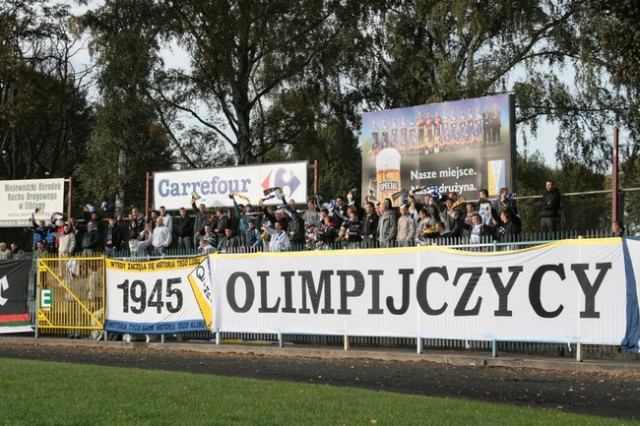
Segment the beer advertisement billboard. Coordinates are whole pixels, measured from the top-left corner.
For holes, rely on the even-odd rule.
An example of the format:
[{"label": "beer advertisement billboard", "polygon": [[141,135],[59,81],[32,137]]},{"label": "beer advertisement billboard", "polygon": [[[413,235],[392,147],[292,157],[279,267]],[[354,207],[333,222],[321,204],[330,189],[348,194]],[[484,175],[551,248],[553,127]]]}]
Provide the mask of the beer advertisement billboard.
[{"label": "beer advertisement billboard", "polygon": [[490,196],[498,195],[502,186],[514,190],[515,137],[514,100],[512,95],[499,95],[486,97],[418,106],[364,113],[360,138],[363,156],[362,179],[362,196],[370,195],[380,201],[386,198],[392,198],[396,206],[402,202],[402,197],[391,197],[404,189],[425,193],[427,189],[417,191],[418,188],[437,187],[440,193],[456,192],[468,199],[477,199],[479,189],[488,189]]}]

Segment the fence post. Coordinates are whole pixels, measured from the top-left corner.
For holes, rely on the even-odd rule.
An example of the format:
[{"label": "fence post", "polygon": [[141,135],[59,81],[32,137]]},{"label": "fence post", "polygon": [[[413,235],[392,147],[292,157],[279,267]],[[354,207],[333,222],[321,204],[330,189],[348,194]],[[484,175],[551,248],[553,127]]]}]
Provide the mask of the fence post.
[{"label": "fence post", "polygon": [[343,346],[345,351],[348,351],[350,348],[350,344],[349,337],[348,335],[344,335],[343,338]]},{"label": "fence post", "polygon": [[421,337],[417,337],[416,344],[417,349],[417,353],[420,354],[423,352],[423,341]]},{"label": "fence post", "polygon": [[499,344],[497,340],[493,340],[492,343],[492,357],[498,357]]},{"label": "fence post", "polygon": [[582,362],[583,361],[582,352],[582,345],[579,341],[576,346],[576,359],[578,362]]}]

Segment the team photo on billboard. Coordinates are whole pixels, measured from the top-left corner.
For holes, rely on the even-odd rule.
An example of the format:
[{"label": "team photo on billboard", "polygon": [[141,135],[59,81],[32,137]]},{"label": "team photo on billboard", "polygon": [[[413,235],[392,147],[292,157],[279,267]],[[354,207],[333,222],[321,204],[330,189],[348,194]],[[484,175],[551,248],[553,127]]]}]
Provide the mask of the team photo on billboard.
[{"label": "team photo on billboard", "polygon": [[[360,138],[363,156],[362,178],[363,194],[370,194],[380,201],[403,189],[409,190],[424,187],[437,187],[440,193],[456,192],[470,199],[475,198],[480,189],[488,189],[491,195],[497,195],[501,187],[513,188],[515,143],[514,100],[510,94],[364,113]],[[402,199],[396,199],[394,204],[398,205]]]}]

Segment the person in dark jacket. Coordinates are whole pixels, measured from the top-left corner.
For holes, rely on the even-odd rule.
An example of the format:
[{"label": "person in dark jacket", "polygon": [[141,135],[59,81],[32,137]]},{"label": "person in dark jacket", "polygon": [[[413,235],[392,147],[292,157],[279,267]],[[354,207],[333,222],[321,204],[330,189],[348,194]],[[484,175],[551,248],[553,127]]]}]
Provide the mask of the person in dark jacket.
[{"label": "person in dark jacket", "polygon": [[124,231],[120,225],[117,222],[116,217],[108,218],[108,225],[106,229],[105,240],[105,251],[107,256],[111,257],[115,256],[116,252],[122,249],[122,243],[124,239]]},{"label": "person in dark jacket", "polygon": [[97,251],[100,243],[99,233],[96,224],[91,219],[87,224],[87,228],[82,238],[82,250],[85,255],[91,254]]},{"label": "person in dark jacket", "polygon": [[546,192],[543,194],[542,198],[538,203],[540,207],[540,219],[541,217],[540,228],[541,232],[556,232],[559,228],[561,201],[561,195],[558,189],[554,186],[554,182],[548,179],[545,183]]},{"label": "person in dark jacket", "polygon": [[181,250],[193,250],[194,220],[188,215],[187,211],[183,206],[179,210],[179,216],[177,219],[174,227],[177,233],[178,249]]}]

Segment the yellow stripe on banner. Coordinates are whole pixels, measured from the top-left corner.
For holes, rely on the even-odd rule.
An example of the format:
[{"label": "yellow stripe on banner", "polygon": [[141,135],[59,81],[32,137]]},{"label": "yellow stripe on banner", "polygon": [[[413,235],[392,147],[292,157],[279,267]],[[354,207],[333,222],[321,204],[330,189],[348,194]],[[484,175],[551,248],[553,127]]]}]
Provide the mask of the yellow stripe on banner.
[{"label": "yellow stripe on banner", "polygon": [[[511,250],[506,249],[511,246],[516,247],[521,243],[504,243],[499,246],[500,251],[473,251],[457,248],[451,248],[434,245],[410,247],[374,248],[365,249],[367,254],[384,254],[413,253],[427,251],[434,251],[476,256],[481,255],[501,255],[509,253],[523,252],[547,248],[555,246],[576,245],[615,245],[622,244],[621,238],[617,237],[609,238],[585,238],[567,239]],[[208,255],[214,257],[218,256],[222,258],[243,258],[243,259],[268,256],[279,257],[337,256],[360,255],[364,253],[362,249],[338,249],[334,250],[319,250],[303,251],[281,252],[260,252],[248,253],[226,254],[215,253]],[[489,245],[479,245],[478,248],[486,248],[493,249],[493,244]],[[473,247],[470,244],[468,248]]]},{"label": "yellow stripe on banner", "polygon": [[187,258],[163,259],[150,261],[146,260],[136,261],[106,259],[106,265],[107,269],[131,272],[167,271],[176,270],[198,266],[206,256],[199,256],[201,257]]},{"label": "yellow stripe on banner", "polygon": [[213,315],[213,311],[211,306],[207,300],[204,295],[200,290],[192,275],[188,275],[188,279],[190,283],[198,304],[202,313],[205,322],[208,329],[211,329],[212,319]]}]

